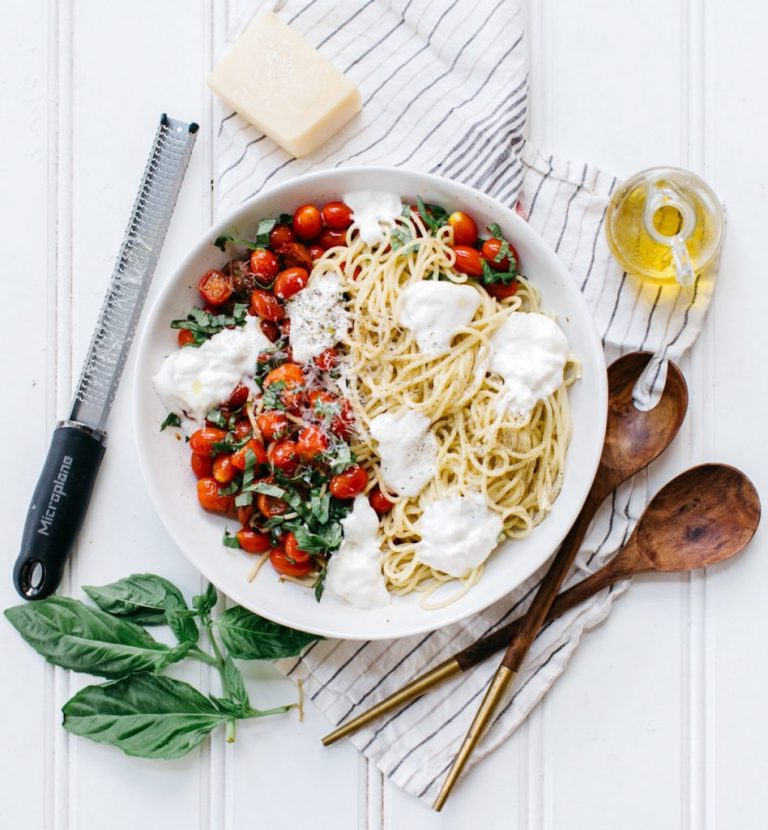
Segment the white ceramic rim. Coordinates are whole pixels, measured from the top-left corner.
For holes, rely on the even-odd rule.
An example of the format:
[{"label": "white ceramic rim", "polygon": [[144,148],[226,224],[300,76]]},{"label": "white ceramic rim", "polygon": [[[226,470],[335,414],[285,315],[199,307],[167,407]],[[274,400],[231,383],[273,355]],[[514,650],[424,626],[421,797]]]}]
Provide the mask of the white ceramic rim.
[{"label": "white ceramic rim", "polygon": [[[347,167],[305,174],[260,192],[211,227],[197,242],[160,290],[145,318],[140,333],[133,392],[134,426],[140,464],[149,495],[172,539],[201,573],[234,601],[273,621],[331,638],[366,640],[397,638],[429,632],[483,610],[519,586],[554,554],[580,511],[593,480],[602,451],[607,407],[607,378],[601,341],[586,303],[569,272],[545,242],[518,214],[472,187],[430,174],[389,167]],[[424,610],[419,622],[402,625],[382,625],[380,620],[367,622],[367,615],[373,615],[337,600],[345,609],[315,620],[297,619],[273,607],[266,608],[255,601],[254,583],[247,583],[244,573],[238,583],[224,578],[216,563],[223,561],[208,548],[189,543],[185,518],[161,507],[168,499],[167,478],[158,471],[147,429],[157,430],[157,423],[147,423],[146,413],[159,407],[151,385],[152,351],[157,349],[152,335],[160,325],[165,332],[170,319],[159,317],[177,292],[189,291],[188,273],[198,259],[210,254],[213,240],[240,224],[251,223],[270,213],[255,211],[259,204],[284,198],[286,207],[297,201],[287,194],[297,189],[310,191],[325,187],[325,192],[339,195],[364,185],[412,196],[440,192],[444,204],[469,211],[489,212],[511,238],[531,254],[546,261],[554,283],[566,298],[567,320],[564,326],[561,313],[557,316],[566,331],[578,331],[581,341],[578,355],[583,365],[583,377],[571,390],[571,399],[588,378],[591,416],[578,425],[574,418],[574,435],[568,455],[572,460],[574,442],[588,440],[588,445],[580,449],[579,470],[567,469],[563,488],[550,513],[525,540],[502,543],[516,546],[545,535],[541,528],[548,528],[549,543],[540,545],[522,566],[520,557],[516,560],[517,574],[513,581],[486,589],[481,602],[477,590],[482,581],[457,602],[436,611]],[[285,582],[292,589],[310,594],[308,590]],[[349,618],[345,624],[338,621],[339,614]],[[314,607],[322,610],[326,598]],[[394,598],[393,607],[406,598]],[[531,274],[532,281],[537,285],[537,274]],[[194,490],[190,471],[189,490]],[[551,308],[545,296],[544,308]],[[195,282],[202,271],[195,271]],[[488,568],[482,579],[489,579]]]}]

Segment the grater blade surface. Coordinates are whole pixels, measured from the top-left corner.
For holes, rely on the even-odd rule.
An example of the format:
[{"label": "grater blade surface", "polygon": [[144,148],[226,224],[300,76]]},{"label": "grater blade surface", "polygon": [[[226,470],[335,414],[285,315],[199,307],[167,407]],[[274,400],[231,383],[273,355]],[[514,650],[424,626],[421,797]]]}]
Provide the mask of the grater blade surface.
[{"label": "grater blade surface", "polygon": [[76,389],[69,420],[103,431],[110,411],[177,198],[195,141],[198,126],[162,115],[109,285]]}]

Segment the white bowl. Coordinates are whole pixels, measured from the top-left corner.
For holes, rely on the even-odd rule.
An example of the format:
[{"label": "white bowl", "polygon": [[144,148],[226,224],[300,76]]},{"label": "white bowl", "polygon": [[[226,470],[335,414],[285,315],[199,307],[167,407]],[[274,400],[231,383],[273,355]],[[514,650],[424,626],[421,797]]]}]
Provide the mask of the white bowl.
[{"label": "white bowl", "polygon": [[[519,585],[553,554],[578,515],[595,474],[603,445],[607,404],[607,384],[603,350],[588,309],[574,281],[553,251],[519,216],[490,197],[461,184],[427,174],[389,168],[346,168],[310,174],[286,182],[249,200],[206,233],[167,282],[147,316],[140,339],[135,382],[135,425],[139,456],[150,496],[172,538],[201,572],[230,598],[255,612],[283,624],[325,636],[352,639],[380,639],[401,637],[435,629],[484,609]],[[165,356],[176,348],[176,332],[168,328],[171,319],[184,317],[198,299],[196,287],[200,276],[208,269],[221,267],[228,257],[211,243],[223,232],[249,239],[259,219],[294,210],[299,204],[310,202],[320,204],[357,189],[389,190],[413,201],[418,196],[451,209],[467,210],[483,227],[496,221],[519,251],[524,272],[541,291],[543,307],[556,315],[583,367],[583,376],[570,390],[574,435],[568,451],[563,488],[551,512],[526,539],[505,542],[489,557],[482,580],[458,601],[435,611],[420,607],[417,594],[394,598],[388,608],[359,610],[326,591],[319,604],[311,591],[291,583],[281,583],[268,564],[250,584],[245,577],[255,560],[242,552],[221,546],[225,526],[235,532],[236,521],[202,511],[197,502],[195,484],[186,446],[158,428],[166,413],[150,382]]]}]

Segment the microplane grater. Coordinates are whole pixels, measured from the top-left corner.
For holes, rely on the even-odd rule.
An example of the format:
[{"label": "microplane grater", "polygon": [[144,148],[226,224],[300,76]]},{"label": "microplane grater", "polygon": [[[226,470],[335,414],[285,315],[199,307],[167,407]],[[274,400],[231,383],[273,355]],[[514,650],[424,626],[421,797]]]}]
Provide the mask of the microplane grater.
[{"label": "microplane grater", "polygon": [[96,327],[76,389],[69,418],[59,423],[54,432],[43,469],[35,489],[25,523],[20,553],[15,563],[13,578],[17,590],[25,599],[41,599],[53,593],[60,582],[66,560],[82,525],[106,444],[105,427],[194,145],[199,125],[173,119],[164,114],[160,120]]}]

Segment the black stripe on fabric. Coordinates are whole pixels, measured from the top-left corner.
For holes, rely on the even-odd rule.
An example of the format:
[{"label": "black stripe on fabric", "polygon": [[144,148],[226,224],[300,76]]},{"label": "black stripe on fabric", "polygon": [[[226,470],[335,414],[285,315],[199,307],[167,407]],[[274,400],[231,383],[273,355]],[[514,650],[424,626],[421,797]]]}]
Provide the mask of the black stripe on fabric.
[{"label": "black stripe on fabric", "polygon": [[399,22],[387,32],[377,41],[359,56],[350,64],[345,68],[344,72],[347,73],[356,65],[378,47],[386,40],[399,28],[404,24],[407,11],[414,1],[410,0],[403,9]]},{"label": "black stripe on fabric", "polygon": [[[491,724],[491,728],[502,718],[513,704],[518,696],[525,688],[551,661],[570,641],[566,641],[553,651],[544,663],[536,669],[536,670],[517,691],[512,698],[501,711]],[[429,790],[447,771],[452,764],[454,759],[452,757],[447,764],[435,776],[420,793],[416,796],[421,799]],[[485,692],[485,685],[480,691]],[[391,775],[394,771],[394,769],[387,774]]]},{"label": "black stripe on fabric", "polygon": [[610,537],[612,532],[614,522],[617,496],[617,491],[613,490],[611,497],[611,507],[607,532],[606,533],[603,539],[592,554],[587,562],[587,568],[590,567],[595,557],[600,553]]},{"label": "black stripe on fabric", "polygon": [[585,290],[593,270],[596,256],[596,248],[598,240],[600,237],[602,228],[604,224],[607,213],[608,204],[606,203],[594,234],[590,262],[584,279],[580,287],[582,294]]},{"label": "black stripe on fabric", "polygon": [[538,197],[543,186],[546,181],[553,172],[553,157],[551,154],[548,159],[549,169],[542,177],[532,199],[530,207],[528,211],[528,222],[533,214]]},{"label": "black stripe on fabric", "polygon": [[576,187],[575,191],[567,201],[564,219],[558,239],[555,248],[555,252],[558,253],[568,223],[571,205],[573,201],[584,186],[587,170],[587,165],[584,163],[583,171],[580,183]]},{"label": "black stripe on fabric", "polygon": [[618,307],[620,299],[627,276],[627,272],[623,272],[619,287],[618,288],[614,305],[609,321],[601,340],[604,347],[606,339],[614,320]]},{"label": "black stripe on fabric", "polygon": [[678,342],[688,324],[690,312],[696,303],[701,276],[697,274],[694,284],[691,299],[684,313],[683,321],[681,326],[674,338],[668,343],[664,353]]},{"label": "black stripe on fabric", "polygon": [[651,325],[655,314],[662,291],[662,287],[660,285],[656,294],[648,317],[644,335],[639,348],[643,350],[650,332]]},{"label": "black stripe on fabric", "polygon": [[266,135],[261,135],[261,136],[248,142],[244,147],[242,152],[239,158],[225,169],[219,176],[218,180],[219,186],[223,178],[227,173],[239,166],[239,165],[244,159],[249,148],[254,145],[265,139]]},{"label": "black stripe on fabric", "polygon": [[233,111],[222,119],[219,124],[218,132],[217,133],[217,137],[221,137],[225,123],[237,114],[235,111]]},{"label": "black stripe on fabric", "polygon": [[302,14],[317,2],[317,0],[310,0],[310,2],[302,8],[288,20],[288,24],[292,23]]},{"label": "black stripe on fabric", "polygon": [[500,130],[505,130],[497,138],[483,158],[477,159],[471,172],[456,174],[461,176],[464,180],[472,183],[476,187],[481,187],[496,173],[496,179],[507,170],[502,166],[514,154],[514,149],[522,140],[519,134],[527,120],[527,108],[523,107],[510,120],[498,126]]},{"label": "black stripe on fabric", "polygon": [[300,666],[302,662],[322,640],[317,640],[311,644],[297,660],[290,670],[286,673],[286,677],[288,677]]},{"label": "black stripe on fabric", "polygon": [[368,152],[383,141],[417,101],[433,87],[452,73],[458,61],[464,52],[475,40],[491,18],[507,0],[501,0],[486,17],[474,33],[462,46],[455,55],[448,69],[443,73],[432,80],[428,85],[417,92],[400,112],[396,119],[389,126],[386,133],[364,148],[352,154],[336,164],[336,167]]},{"label": "black stripe on fabric", "polygon": [[[490,184],[485,189],[501,201],[505,203],[511,200],[512,195],[519,192],[525,170],[522,163],[513,167],[511,174],[499,181],[499,179],[504,173],[508,172],[508,168],[503,168]],[[509,149],[508,154],[511,155],[515,153],[515,147],[522,142],[513,142]]]},{"label": "black stripe on fabric", "polygon": [[331,676],[321,684],[317,691],[310,698],[313,702],[339,674],[370,644],[370,641],[365,641],[345,662],[341,664]]},{"label": "black stripe on fabric", "polygon": [[357,11],[341,24],[332,32],[323,39],[315,48],[319,49],[323,46],[343,28],[362,13],[366,8],[372,4],[376,0],[368,0],[368,2],[364,3]]},{"label": "black stripe on fabric", "polygon": [[[475,99],[478,93],[474,93],[459,104],[452,106],[444,116],[403,160],[397,163],[397,166],[402,166],[413,157],[413,156],[436,131],[452,116],[454,112]],[[523,39],[522,33],[515,43],[503,54],[492,68],[484,80],[480,84],[480,89],[487,85],[499,67],[517,47]],[[469,45],[471,40],[464,45]]]}]

